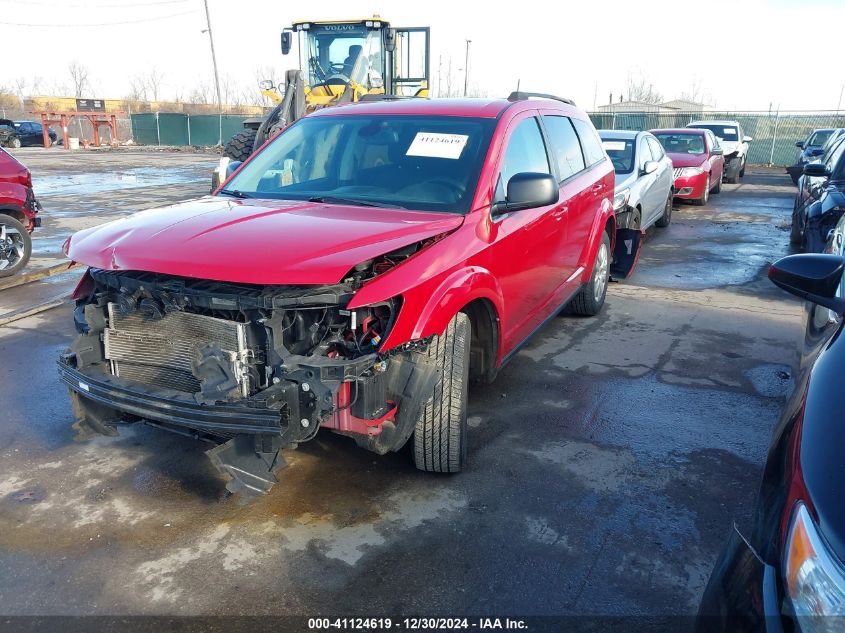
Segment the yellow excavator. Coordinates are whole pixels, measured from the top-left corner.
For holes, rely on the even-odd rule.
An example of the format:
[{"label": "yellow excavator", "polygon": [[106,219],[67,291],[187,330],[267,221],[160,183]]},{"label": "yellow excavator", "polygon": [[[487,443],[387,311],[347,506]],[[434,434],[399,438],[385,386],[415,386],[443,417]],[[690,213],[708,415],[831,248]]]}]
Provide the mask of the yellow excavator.
[{"label": "yellow excavator", "polygon": [[[319,108],[362,100],[402,97],[427,97],[430,79],[430,29],[426,27],[393,28],[387,20],[376,16],[358,20],[328,21],[299,21],[281,32],[282,55],[298,54],[298,69],[286,71],[284,87],[274,86],[272,81],[261,82],[262,93],[277,105],[264,119],[246,119],[243,130],[226,143],[223,154],[232,161],[242,161],[278,131],[309,112]],[[225,175],[225,168],[221,163],[221,168],[215,180]]]}]

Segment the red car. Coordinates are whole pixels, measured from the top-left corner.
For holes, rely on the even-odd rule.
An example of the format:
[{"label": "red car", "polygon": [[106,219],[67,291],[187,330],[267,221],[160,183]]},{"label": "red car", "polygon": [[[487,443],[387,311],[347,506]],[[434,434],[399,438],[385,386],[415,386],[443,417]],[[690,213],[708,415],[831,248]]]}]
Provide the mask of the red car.
[{"label": "red car", "polygon": [[147,421],[161,428],[223,442],[208,453],[235,491],[264,492],[276,481],[274,471],[285,463],[278,450],[311,440],[321,427],[352,437],[361,446],[380,454],[398,450],[413,437],[415,464],[426,471],[457,472],[465,463],[467,387],[470,381],[489,381],[535,331],[567,306],[576,314],[596,315],[604,301],[616,243],[616,274],[623,277],[636,263],[641,233],[625,229],[618,240],[613,208],[614,170],[587,115],[567,100],[529,98],[523,92],[502,100],[389,100],[325,108],[292,124],[241,165],[212,196],[136,215],[75,234],[64,247],[71,259],[91,266],[76,291],[78,337],[59,361],[61,379],[69,387],[81,430],[113,433],[117,421]]},{"label": "red car", "polygon": [[41,207],[33,192],[31,174],[27,168],[0,147],[0,277],[12,276],[24,267],[31,256],[32,246],[30,235],[36,227],[40,226],[41,221],[38,215]]},{"label": "red car", "polygon": [[673,164],[675,198],[691,200],[694,204],[705,205],[711,193],[720,193],[724,168],[723,151],[717,139],[710,130],[702,129],[682,128],[680,129],[659,129],[650,131],[660,141]]}]

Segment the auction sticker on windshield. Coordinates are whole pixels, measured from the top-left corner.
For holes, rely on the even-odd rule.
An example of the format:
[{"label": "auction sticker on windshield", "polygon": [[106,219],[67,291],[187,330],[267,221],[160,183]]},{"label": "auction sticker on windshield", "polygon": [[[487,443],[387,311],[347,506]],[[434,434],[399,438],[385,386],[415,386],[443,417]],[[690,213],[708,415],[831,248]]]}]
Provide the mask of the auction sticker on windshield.
[{"label": "auction sticker on windshield", "polygon": [[626,141],[603,141],[602,144],[606,151],[625,151],[626,147]]},{"label": "auction sticker on windshield", "polygon": [[452,159],[458,159],[467,143],[469,137],[467,135],[424,132],[418,132],[406,153],[407,156],[430,157]]},{"label": "auction sticker on windshield", "polygon": [[724,128],[723,131],[724,134],[735,134],[736,132],[736,128]]}]

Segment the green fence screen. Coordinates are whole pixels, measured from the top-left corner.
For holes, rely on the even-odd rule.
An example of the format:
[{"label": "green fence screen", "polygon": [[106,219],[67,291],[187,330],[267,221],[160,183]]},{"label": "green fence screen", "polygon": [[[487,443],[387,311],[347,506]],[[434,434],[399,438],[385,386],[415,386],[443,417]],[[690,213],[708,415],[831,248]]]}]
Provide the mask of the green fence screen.
[{"label": "green fence screen", "polygon": [[[142,113],[131,115],[131,122],[134,141],[139,144],[154,145],[183,146],[187,145],[210,146],[218,144],[220,119],[219,115],[192,115],[181,113]],[[222,140],[224,144],[233,136],[243,129],[243,122],[248,116],[223,115],[222,120]]]},{"label": "green fence screen", "polygon": [[720,112],[674,112],[670,113],[642,112],[593,112],[588,114],[597,129],[636,130],[645,130],[661,128],[684,127],[691,121],[725,119],[738,121],[747,135],[752,137],[748,159],[749,163],[782,166],[793,165],[796,161],[798,153],[795,143],[806,139],[814,129],[845,127],[845,113],[831,112],[800,113]]}]

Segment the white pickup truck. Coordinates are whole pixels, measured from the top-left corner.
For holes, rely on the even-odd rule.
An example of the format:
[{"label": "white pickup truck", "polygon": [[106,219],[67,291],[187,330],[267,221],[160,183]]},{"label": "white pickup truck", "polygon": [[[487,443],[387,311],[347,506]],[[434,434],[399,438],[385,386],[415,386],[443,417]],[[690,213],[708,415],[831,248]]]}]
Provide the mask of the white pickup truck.
[{"label": "white pickup truck", "polygon": [[723,177],[724,182],[735,184],[744,176],[750,141],[754,140],[749,136],[745,135],[739,122],[730,120],[708,120],[706,121],[695,121],[688,124],[688,128],[707,129],[717,136],[724,151],[725,165]]}]

